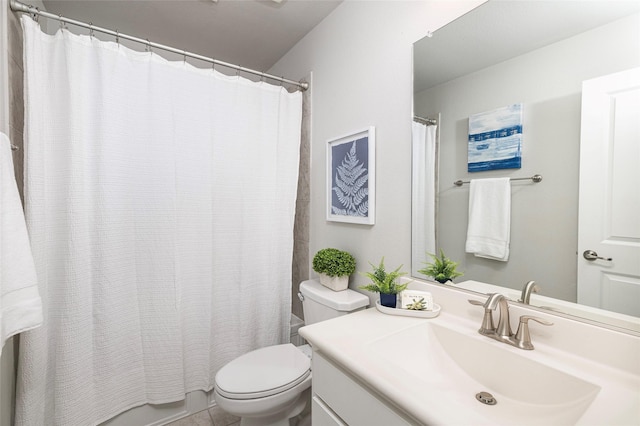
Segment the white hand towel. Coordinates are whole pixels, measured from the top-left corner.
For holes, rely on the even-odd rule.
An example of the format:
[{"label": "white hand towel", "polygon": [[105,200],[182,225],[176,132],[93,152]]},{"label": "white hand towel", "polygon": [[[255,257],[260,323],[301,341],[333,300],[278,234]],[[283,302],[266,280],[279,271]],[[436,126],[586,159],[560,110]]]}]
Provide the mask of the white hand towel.
[{"label": "white hand towel", "polygon": [[43,320],[41,299],[38,290],[36,273],[26,227],[24,215],[18,192],[14,175],[12,156],[9,139],[6,135],[0,132],[0,346],[0,354],[5,342],[8,338],[16,334],[40,326]]},{"label": "white hand towel", "polygon": [[476,256],[507,262],[509,255],[511,206],[511,191],[509,178],[495,178],[493,179],[471,180],[469,196],[469,216],[466,247],[466,252],[472,253]]}]

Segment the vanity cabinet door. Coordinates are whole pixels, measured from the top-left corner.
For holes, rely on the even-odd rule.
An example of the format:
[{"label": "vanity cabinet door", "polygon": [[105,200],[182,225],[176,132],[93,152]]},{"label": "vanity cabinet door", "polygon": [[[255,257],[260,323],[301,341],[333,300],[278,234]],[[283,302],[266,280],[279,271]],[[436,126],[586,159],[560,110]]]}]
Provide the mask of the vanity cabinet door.
[{"label": "vanity cabinet door", "polygon": [[[323,356],[315,351],[312,358],[313,366],[313,375],[312,386],[314,398],[320,398],[322,403],[333,413],[339,417],[339,423],[320,423],[324,424],[346,424],[352,426],[399,426],[415,424],[408,421],[383,401],[363,387],[359,382]],[[317,403],[312,406],[315,410],[323,408],[321,404]],[[312,416],[315,420],[315,415],[312,411]]]}]

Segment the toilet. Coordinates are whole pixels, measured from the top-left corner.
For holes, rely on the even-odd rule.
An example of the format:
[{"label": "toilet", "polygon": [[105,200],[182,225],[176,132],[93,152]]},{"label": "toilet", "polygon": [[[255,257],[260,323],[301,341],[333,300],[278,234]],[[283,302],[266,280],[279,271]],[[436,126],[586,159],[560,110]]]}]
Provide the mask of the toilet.
[{"label": "toilet", "polygon": [[[241,426],[290,426],[290,420],[302,413],[310,399],[311,373],[311,348],[307,345],[297,347],[289,343],[261,348],[245,354],[231,361],[219,370],[215,378],[214,397],[218,406],[227,412],[241,418]],[[305,325],[311,324],[340,316],[366,308],[369,303],[369,297],[349,289],[337,292],[323,286],[316,279],[301,282],[299,296],[303,303]]]}]

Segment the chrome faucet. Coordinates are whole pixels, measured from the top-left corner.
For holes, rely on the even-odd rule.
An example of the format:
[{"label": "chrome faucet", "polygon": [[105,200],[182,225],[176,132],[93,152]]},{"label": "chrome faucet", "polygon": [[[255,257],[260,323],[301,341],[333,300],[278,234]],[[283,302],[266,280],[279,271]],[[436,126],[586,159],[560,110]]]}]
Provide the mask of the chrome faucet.
[{"label": "chrome faucet", "polygon": [[499,307],[499,318],[497,326],[492,337],[498,340],[509,340],[512,336],[510,324],[508,300],[504,295],[497,293],[492,293],[484,304],[485,311],[492,311]]},{"label": "chrome faucet", "polygon": [[[533,320],[545,325],[553,325],[553,323],[540,318],[526,315],[520,316],[519,326],[516,334],[512,333],[510,323],[508,299],[504,295],[497,293],[489,294],[489,296],[485,303],[474,300],[469,300],[470,304],[483,306],[484,310],[484,315],[481,327],[478,331],[481,334],[501,342],[517,347],[521,349],[530,350],[534,349],[529,332],[529,320]],[[494,327],[492,312],[499,307],[499,314],[498,325]]]},{"label": "chrome faucet", "polygon": [[540,288],[539,287],[535,282],[536,281],[530,281],[525,284],[525,285],[522,291],[520,300],[517,300],[520,302],[526,304],[530,304],[530,301],[531,293],[537,293]]}]

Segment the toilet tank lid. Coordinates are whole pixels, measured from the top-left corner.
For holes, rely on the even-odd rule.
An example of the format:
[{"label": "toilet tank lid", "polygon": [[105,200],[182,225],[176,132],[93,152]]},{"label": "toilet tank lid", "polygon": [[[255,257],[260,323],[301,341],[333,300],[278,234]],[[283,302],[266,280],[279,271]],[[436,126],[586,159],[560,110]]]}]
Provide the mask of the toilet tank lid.
[{"label": "toilet tank lid", "polygon": [[322,285],[319,281],[314,279],[305,281],[300,284],[300,291],[302,295],[338,311],[352,311],[369,305],[369,298],[363,294],[350,289],[339,291],[334,291]]}]

